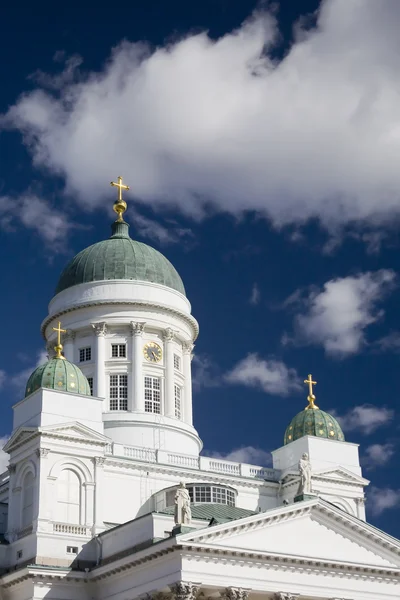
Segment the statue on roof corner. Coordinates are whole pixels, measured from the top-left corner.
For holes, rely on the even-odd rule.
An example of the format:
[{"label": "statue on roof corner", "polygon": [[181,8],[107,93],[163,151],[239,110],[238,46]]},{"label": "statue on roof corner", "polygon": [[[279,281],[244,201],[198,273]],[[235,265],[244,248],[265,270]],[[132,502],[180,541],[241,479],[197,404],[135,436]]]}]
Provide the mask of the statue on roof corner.
[{"label": "statue on roof corner", "polygon": [[180,525],[189,525],[191,521],[191,517],[190,498],[189,493],[184,482],[181,482],[176,492],[175,497],[175,524]]},{"label": "statue on roof corner", "polygon": [[299,461],[299,465],[300,480],[298,493],[299,495],[310,494],[312,493],[312,484],[311,480],[312,470],[311,463],[308,454],[304,453]]}]

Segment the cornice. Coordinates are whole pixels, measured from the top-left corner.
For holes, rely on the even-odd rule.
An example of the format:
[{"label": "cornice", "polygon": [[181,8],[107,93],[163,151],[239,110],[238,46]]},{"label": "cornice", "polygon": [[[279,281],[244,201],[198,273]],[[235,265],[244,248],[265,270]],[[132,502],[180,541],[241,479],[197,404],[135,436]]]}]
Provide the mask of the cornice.
[{"label": "cornice", "polygon": [[113,306],[118,305],[131,306],[135,308],[143,309],[160,310],[174,315],[185,321],[192,328],[193,340],[197,338],[199,331],[199,327],[195,318],[177,309],[175,309],[163,304],[157,304],[150,302],[145,302],[125,301],[119,300],[117,301],[106,300],[100,301],[87,302],[61,310],[45,318],[41,326],[41,332],[42,336],[46,341],[45,331],[47,326],[53,321],[68,313],[78,310],[98,306]]}]

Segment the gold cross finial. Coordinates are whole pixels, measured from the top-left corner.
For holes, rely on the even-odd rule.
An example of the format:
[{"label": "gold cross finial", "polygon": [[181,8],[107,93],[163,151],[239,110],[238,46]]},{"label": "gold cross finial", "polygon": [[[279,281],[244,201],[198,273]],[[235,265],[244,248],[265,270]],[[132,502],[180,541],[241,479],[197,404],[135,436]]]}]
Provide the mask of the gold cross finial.
[{"label": "gold cross finial", "polygon": [[65,359],[65,357],[61,354],[63,347],[61,343],[61,333],[66,333],[67,330],[61,328],[61,323],[59,320],[58,324],[58,328],[54,327],[52,329],[57,332],[58,336],[57,337],[57,345],[53,348],[56,352],[56,358]]},{"label": "gold cross finial", "polygon": [[318,383],[315,381],[313,381],[312,376],[313,375],[309,374],[307,379],[303,381],[306,385],[307,383],[309,387],[309,392],[308,399],[309,405],[305,408],[308,409],[318,409],[318,405],[317,407],[314,402],[316,398],[313,392],[313,385],[315,385]]},{"label": "gold cross finial", "polygon": [[118,175],[118,182],[110,182],[110,185],[118,188],[118,197],[114,204],[113,209],[118,215],[118,221],[123,221],[122,214],[126,211],[127,207],[126,203],[122,197],[122,190],[130,190],[129,186],[122,184],[122,177]]}]

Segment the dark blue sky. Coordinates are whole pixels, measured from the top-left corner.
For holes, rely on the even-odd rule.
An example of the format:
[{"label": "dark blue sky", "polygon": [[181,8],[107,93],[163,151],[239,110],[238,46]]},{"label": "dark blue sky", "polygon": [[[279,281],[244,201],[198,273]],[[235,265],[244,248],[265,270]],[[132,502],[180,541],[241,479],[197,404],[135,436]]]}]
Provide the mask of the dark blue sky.
[{"label": "dark blue sky", "polygon": [[[281,444],[287,423],[305,405],[306,391],[298,384],[311,372],[317,379],[318,406],[342,416],[347,440],[361,444],[360,451],[372,486],[370,521],[399,537],[400,482],[397,469],[400,326],[398,315],[399,297],[398,190],[387,165],[399,151],[392,143],[378,165],[373,157],[357,162],[374,136],[385,119],[384,133],[396,132],[400,119],[385,102],[373,101],[374,131],[366,131],[363,111],[373,110],[366,94],[357,102],[358,117],[340,120],[343,136],[339,139],[332,110],[345,107],[352,56],[356,56],[352,76],[363,87],[360,48],[359,33],[349,15],[338,16],[337,1],[325,2],[326,14],[315,31],[316,16],[306,19],[306,30],[318,34],[311,53],[292,32],[296,21],[318,9],[320,2],[285,0],[274,11],[280,35],[262,54],[269,57],[269,73],[283,73],[274,110],[287,112],[277,142],[262,119],[273,109],[266,101],[257,114],[265,135],[257,139],[257,124],[251,143],[238,118],[222,134],[247,162],[246,170],[235,179],[238,164],[226,150],[220,163],[208,157],[219,142],[220,117],[215,125],[207,113],[204,121],[215,133],[212,142],[192,136],[190,149],[178,163],[171,147],[163,154],[163,182],[157,187],[140,179],[146,165],[148,137],[141,130],[139,148],[131,158],[132,169],[127,168],[128,140],[138,134],[127,122],[125,135],[113,140],[111,124],[118,121],[118,113],[110,117],[103,143],[112,147],[110,162],[94,149],[85,186],[76,163],[85,163],[92,152],[80,146],[61,152],[66,137],[56,137],[48,144],[53,121],[37,128],[37,105],[29,104],[29,117],[7,113],[0,136],[0,211],[2,342],[0,353],[1,436],[11,432],[11,410],[43,346],[39,328],[63,266],[78,250],[109,235],[113,194],[107,183],[118,175],[119,163],[132,190],[127,214],[132,236],[158,248],[170,259],[182,277],[201,331],[196,344],[194,410],[196,424],[207,451],[227,455],[238,449],[255,460]],[[95,72],[100,76],[112,49],[124,41],[149,43],[148,53],[207,31],[210,45],[237,29],[256,10],[263,15],[270,7],[247,0],[205,0],[199,3],[148,1],[112,5],[54,5],[43,3],[32,12],[8,3],[1,12],[0,43],[2,52],[0,110],[4,115],[13,106],[21,107],[21,96],[45,87],[47,96],[64,102],[65,111],[71,110],[63,93],[73,82],[64,75],[57,84],[48,78],[61,73],[68,57],[79,55],[83,62],[73,78],[85,87]],[[399,47],[377,35],[376,54],[382,60],[374,71],[376,78],[398,60]],[[331,93],[343,93],[323,121],[317,118],[324,106],[325,77],[335,72]],[[260,98],[245,82],[238,83],[248,111]],[[297,123],[303,122],[296,112],[305,103],[311,119],[299,139]],[[347,43],[345,76],[331,57]],[[300,72],[305,63],[312,73],[322,70],[314,88]],[[396,3],[388,2],[385,17],[400,25]],[[220,115],[226,114],[238,99],[231,93]],[[205,148],[194,168],[189,162],[203,143]],[[266,75],[252,64],[254,80]],[[175,81],[166,82],[165,103]],[[285,71],[290,53],[293,61],[289,75]],[[143,160],[141,173],[135,172],[138,157]],[[147,120],[145,103],[138,118]],[[206,107],[210,83],[200,107]],[[170,129],[167,140],[174,142],[175,131]],[[307,154],[306,173],[299,167]],[[95,116],[102,126],[108,115]],[[375,30],[373,14],[367,25]],[[268,178],[262,179],[264,159]],[[348,150],[345,166],[338,167]]]}]

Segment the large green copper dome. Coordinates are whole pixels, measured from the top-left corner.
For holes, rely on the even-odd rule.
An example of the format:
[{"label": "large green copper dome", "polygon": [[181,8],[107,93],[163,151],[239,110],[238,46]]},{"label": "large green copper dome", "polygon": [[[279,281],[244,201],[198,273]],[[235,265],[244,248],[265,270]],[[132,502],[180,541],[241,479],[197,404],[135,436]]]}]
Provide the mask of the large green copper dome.
[{"label": "large green copper dome", "polygon": [[284,440],[285,445],[302,437],[307,435],[341,441],[345,441],[345,437],[337,420],[331,415],[323,411],[316,407],[307,407],[293,418],[286,430]]},{"label": "large green copper dome", "polygon": [[63,358],[54,357],[44,364],[36,368],[29,378],[26,386],[25,397],[36,391],[40,388],[44,388],[74,393],[82,395],[91,395],[89,384],[87,379],[82,372],[77,366]]},{"label": "large green copper dome", "polygon": [[97,281],[114,280],[130,280],[152,282],[169,287],[185,295],[185,291],[182,280],[174,267],[160,252],[145,244],[131,239],[129,235],[129,225],[123,221],[116,221],[112,226],[112,234],[110,238],[99,242],[83,250],[74,257],[65,268],[60,277],[56,290],[56,294],[66,289],[79,284]]}]

